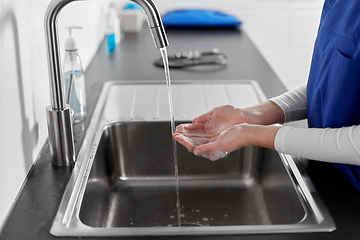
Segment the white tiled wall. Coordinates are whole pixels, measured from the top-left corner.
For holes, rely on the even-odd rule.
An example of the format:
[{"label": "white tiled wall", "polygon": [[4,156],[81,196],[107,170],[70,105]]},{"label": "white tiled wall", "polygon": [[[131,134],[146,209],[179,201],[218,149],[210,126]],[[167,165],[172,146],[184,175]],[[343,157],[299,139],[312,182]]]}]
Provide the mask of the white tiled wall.
[{"label": "white tiled wall", "polygon": [[164,13],[167,11],[181,8],[185,9],[192,8],[198,8],[215,10],[219,10],[234,15],[243,23],[241,27],[245,30],[268,62],[285,85],[289,89],[307,81],[307,77],[311,61],[312,50],[316,35],[322,7],[324,0],[155,0],[159,10]]},{"label": "white tiled wall", "polygon": [[[3,221],[32,163],[39,151],[47,136],[45,116],[45,108],[49,103],[49,92],[43,20],[46,8],[50,0],[27,1],[21,0],[0,0],[0,71],[1,75],[0,100],[0,110],[1,114],[0,123],[0,192],[2,193],[0,201],[0,230]],[[306,81],[317,27],[323,0],[154,0],[162,13],[171,10],[182,8],[200,8],[220,10],[238,17],[243,23],[242,28],[245,30],[283,82],[289,88]],[[69,24],[83,25],[84,29],[80,32],[74,32],[74,36],[77,40],[84,67],[88,65],[102,38],[104,31],[103,23],[108,1],[89,1],[85,3],[72,3],[63,10],[59,18],[60,43],[62,47],[66,36],[65,26]],[[122,3],[126,0],[114,0],[114,2]]]},{"label": "white tiled wall", "polygon": [[[47,130],[45,108],[50,103],[49,92],[49,83],[44,30],[44,20],[45,12],[50,0],[25,1],[21,0],[0,0],[0,77],[1,81],[0,94],[0,196],[0,231],[4,220],[33,162],[36,158],[47,137]],[[67,35],[64,27],[71,24],[81,25],[84,29],[80,32],[74,32],[74,36],[77,40],[84,67],[88,65],[96,52],[103,36],[103,28],[100,27],[102,20],[101,14],[107,9],[106,1],[73,2],[60,13],[59,19],[60,45],[64,47],[64,39]]]}]

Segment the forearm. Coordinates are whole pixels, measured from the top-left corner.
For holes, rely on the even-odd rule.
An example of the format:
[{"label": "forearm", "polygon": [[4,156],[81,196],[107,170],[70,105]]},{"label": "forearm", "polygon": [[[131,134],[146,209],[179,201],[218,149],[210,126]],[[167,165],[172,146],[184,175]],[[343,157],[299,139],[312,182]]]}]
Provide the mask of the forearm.
[{"label": "forearm", "polygon": [[306,129],[289,127],[284,127],[280,130],[278,132],[275,138],[274,146],[277,151],[305,158],[322,161],[337,163],[342,163],[360,165],[360,126],[354,126],[350,127],[346,127],[334,129],[326,128],[328,129],[318,129],[314,128],[310,129]]},{"label": "forearm", "polygon": [[242,113],[244,120],[245,118],[246,123],[252,124],[269,125],[279,123],[283,123],[285,120],[285,116],[283,111],[277,104],[269,100],[267,101],[254,106],[242,109],[243,113]]},{"label": "forearm", "polygon": [[277,123],[281,123],[303,119],[307,117],[306,109],[307,105],[306,98],[306,84],[304,84],[283,94],[276,97],[272,98],[267,101],[252,107],[242,109],[244,118],[246,122],[252,124],[256,124],[269,125]]}]

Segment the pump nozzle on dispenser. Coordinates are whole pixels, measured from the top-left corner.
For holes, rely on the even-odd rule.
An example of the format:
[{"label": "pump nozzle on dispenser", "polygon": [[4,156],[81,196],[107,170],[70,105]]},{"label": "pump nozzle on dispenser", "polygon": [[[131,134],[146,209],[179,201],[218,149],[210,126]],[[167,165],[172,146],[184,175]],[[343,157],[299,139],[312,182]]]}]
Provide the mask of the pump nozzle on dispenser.
[{"label": "pump nozzle on dispenser", "polygon": [[81,30],[83,28],[79,26],[67,26],[66,29],[68,29],[69,33],[69,37],[65,42],[65,50],[70,51],[76,51],[77,49],[76,43],[74,39],[72,37],[72,31],[73,29],[77,29]]}]

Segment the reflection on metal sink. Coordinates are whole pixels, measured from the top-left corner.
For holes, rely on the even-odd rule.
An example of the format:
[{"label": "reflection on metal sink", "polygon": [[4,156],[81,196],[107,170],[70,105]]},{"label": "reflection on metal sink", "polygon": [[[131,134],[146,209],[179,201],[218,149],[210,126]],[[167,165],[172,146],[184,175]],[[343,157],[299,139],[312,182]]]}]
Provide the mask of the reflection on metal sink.
[{"label": "reflection on metal sink", "polygon": [[[177,223],[176,217],[176,199],[174,175],[174,167],[171,134],[169,134],[170,124],[166,122],[131,122],[114,124],[106,128],[102,137],[89,178],[80,213],[80,219],[87,225],[94,227],[141,227],[164,226]],[[213,162],[195,156],[179,145],[178,154],[182,222],[214,226],[251,225],[293,224],[302,220],[306,214],[290,179],[277,153],[269,150],[252,147],[247,147],[231,154],[224,160]]]},{"label": "reflection on metal sink", "polygon": [[[52,234],[59,236],[122,236],[145,235],[192,235],[268,233],[291,232],[334,231],[334,224],[327,210],[317,195],[303,168],[299,159],[267,149],[251,146],[243,148],[230,154],[227,158],[214,162],[195,156],[178,144],[178,162],[182,228],[177,227],[173,153],[169,121],[139,121],[130,117],[127,121],[114,121],[116,114],[112,114],[112,121],[106,114],[106,108],[111,105],[109,93],[112,87],[124,86],[127,82],[113,82],[105,85],[96,108],[71,178],[51,230]],[[237,84],[256,84],[250,81],[237,81]]]}]

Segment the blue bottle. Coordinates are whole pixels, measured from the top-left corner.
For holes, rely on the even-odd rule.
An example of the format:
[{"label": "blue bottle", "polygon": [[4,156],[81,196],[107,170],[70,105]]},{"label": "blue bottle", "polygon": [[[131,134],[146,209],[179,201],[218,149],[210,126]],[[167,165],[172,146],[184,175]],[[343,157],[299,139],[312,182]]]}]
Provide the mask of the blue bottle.
[{"label": "blue bottle", "polygon": [[120,31],[120,21],[118,15],[117,9],[116,9],[115,5],[111,4],[109,10],[107,17],[107,24],[106,43],[106,47],[108,52],[111,53],[115,50],[116,46],[120,43],[121,36]]}]

